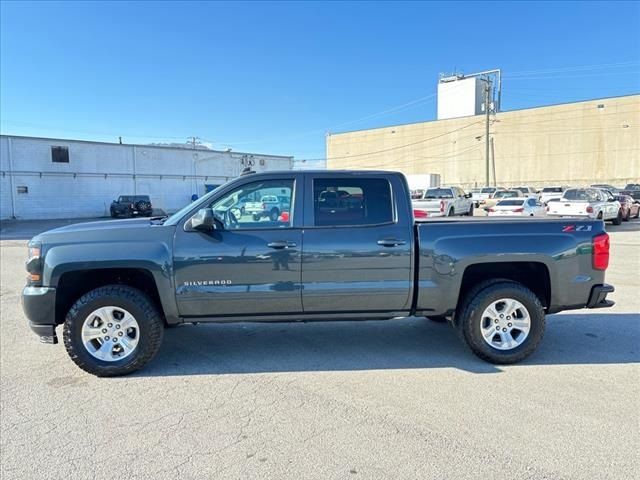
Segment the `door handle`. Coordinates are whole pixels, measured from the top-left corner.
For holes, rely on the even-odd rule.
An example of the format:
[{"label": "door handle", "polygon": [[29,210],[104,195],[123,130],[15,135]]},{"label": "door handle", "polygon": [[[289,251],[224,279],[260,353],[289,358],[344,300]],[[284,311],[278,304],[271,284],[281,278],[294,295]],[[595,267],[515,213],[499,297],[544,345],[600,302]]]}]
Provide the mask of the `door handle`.
[{"label": "door handle", "polygon": [[397,239],[384,239],[376,241],[378,242],[376,243],[381,246],[388,247],[393,247],[402,245],[406,245],[406,241]]},{"label": "door handle", "polygon": [[270,248],[279,249],[283,249],[288,248],[295,247],[298,245],[294,242],[280,241],[274,241],[269,243],[266,245]]}]

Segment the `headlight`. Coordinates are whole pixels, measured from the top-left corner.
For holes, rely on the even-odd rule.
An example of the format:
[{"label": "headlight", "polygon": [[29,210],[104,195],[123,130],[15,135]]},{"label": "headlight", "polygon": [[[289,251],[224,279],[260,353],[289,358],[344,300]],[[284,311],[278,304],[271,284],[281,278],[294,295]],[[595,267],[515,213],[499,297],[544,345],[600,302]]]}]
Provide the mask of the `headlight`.
[{"label": "headlight", "polygon": [[27,282],[30,285],[41,285],[42,279],[42,271],[43,269],[41,253],[42,249],[40,243],[35,242],[33,243],[29,243],[28,248],[28,258],[26,264],[26,269],[28,273]]}]

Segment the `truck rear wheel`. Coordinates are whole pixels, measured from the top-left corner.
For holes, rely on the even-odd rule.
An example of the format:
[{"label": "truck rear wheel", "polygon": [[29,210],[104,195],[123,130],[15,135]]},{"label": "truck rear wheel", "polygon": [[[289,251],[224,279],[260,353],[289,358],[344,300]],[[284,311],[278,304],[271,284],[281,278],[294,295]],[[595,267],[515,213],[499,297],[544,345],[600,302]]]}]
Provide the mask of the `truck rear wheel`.
[{"label": "truck rear wheel", "polygon": [[486,361],[497,364],[509,364],[521,361],[534,352],[543,337],[545,326],[545,316],[543,307],[537,296],[529,289],[518,283],[508,280],[482,284],[472,290],[465,298],[455,319],[458,330],[467,346],[479,357]]},{"label": "truck rear wheel", "polygon": [[143,367],[156,355],[162,342],[164,327],[163,320],[151,300],[142,292],[134,288],[121,285],[108,285],[89,292],[76,301],[67,314],[63,331],[64,344],[70,358],[82,369],[91,374],[101,377],[126,375]]}]

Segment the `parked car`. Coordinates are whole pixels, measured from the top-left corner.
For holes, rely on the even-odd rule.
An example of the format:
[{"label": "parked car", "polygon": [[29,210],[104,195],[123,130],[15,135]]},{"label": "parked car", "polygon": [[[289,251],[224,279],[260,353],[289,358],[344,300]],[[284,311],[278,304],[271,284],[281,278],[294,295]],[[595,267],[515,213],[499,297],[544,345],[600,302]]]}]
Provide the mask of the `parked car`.
[{"label": "parked car", "polygon": [[540,201],[545,205],[552,199],[557,199],[562,198],[562,196],[567,187],[561,186],[549,186],[543,188],[540,193]]},{"label": "parked car", "polygon": [[590,187],[606,190],[610,192],[615,195],[616,194],[617,194],[622,190],[609,184],[594,184]]},{"label": "parked car", "polygon": [[635,184],[631,183],[626,185],[624,189],[619,193],[623,195],[627,195],[631,196],[634,200],[640,200],[640,184]]},{"label": "parked car", "polygon": [[622,221],[622,213],[620,203],[610,194],[602,189],[592,188],[572,188],[565,191],[560,201],[547,204],[547,216],[572,217],[584,217],[592,219],[598,219],[606,221],[612,221],[614,225],[619,225]]},{"label": "parked car", "polygon": [[484,208],[485,212],[488,212],[490,208],[494,207],[500,200],[509,198],[513,198],[524,197],[524,195],[521,191],[517,190],[497,190],[490,198],[484,201]]},{"label": "parked car", "polygon": [[621,204],[622,217],[624,221],[628,221],[631,218],[640,218],[640,200],[634,200],[630,195],[624,195],[620,194],[613,197]]},{"label": "parked car", "polygon": [[474,206],[469,194],[466,194],[460,187],[439,187],[426,189],[422,199],[418,200],[413,200],[414,209],[417,208],[428,212],[430,217],[464,215],[469,216],[473,216]]},{"label": "parked car", "polygon": [[[406,180],[402,174],[389,172],[321,170],[260,173],[242,176],[203,196],[168,218],[74,224],[39,234],[28,243],[28,283],[22,294],[22,305],[31,328],[45,344],[58,342],[56,328],[61,326],[65,350],[78,367],[96,376],[122,376],[144,367],[159,351],[166,325],[212,322],[347,320],[380,320],[413,315],[450,320],[471,351],[486,361],[504,365],[520,361],[534,353],[543,337],[546,315],[570,309],[611,307],[614,303],[605,297],[615,289],[604,282],[609,256],[609,238],[600,220],[543,220],[525,223],[520,219],[496,219],[461,222],[438,219],[414,223]],[[217,218],[212,210],[218,205],[229,205],[226,199],[271,183],[291,189],[293,205],[288,225],[269,222],[244,222]],[[337,189],[359,193],[363,207],[344,213],[321,205],[320,193]]]},{"label": "parked car", "polygon": [[481,188],[480,192],[477,197],[477,201],[475,205],[476,208],[483,204],[497,191],[506,190],[504,187],[494,187],[486,186]]},{"label": "parked car", "polygon": [[117,200],[113,200],[110,207],[110,214],[112,218],[121,217],[145,216],[150,217],[152,214],[152,205],[149,196],[145,195],[120,195]]},{"label": "parked car", "polygon": [[536,189],[532,187],[526,186],[517,186],[519,187],[514,187],[510,189],[513,190],[518,190],[522,192],[525,197],[535,198],[539,198],[539,194],[538,194]]},{"label": "parked car", "polygon": [[488,211],[488,216],[545,216],[545,208],[536,198],[508,198],[499,201],[494,207],[490,207]]},{"label": "parked car", "polygon": [[273,222],[277,221],[280,216],[281,212],[289,211],[290,207],[289,202],[286,197],[282,197],[275,195],[266,195],[261,198],[259,202],[246,202],[244,205],[244,211],[248,214],[252,215],[254,221],[258,221],[263,218],[268,218]]}]

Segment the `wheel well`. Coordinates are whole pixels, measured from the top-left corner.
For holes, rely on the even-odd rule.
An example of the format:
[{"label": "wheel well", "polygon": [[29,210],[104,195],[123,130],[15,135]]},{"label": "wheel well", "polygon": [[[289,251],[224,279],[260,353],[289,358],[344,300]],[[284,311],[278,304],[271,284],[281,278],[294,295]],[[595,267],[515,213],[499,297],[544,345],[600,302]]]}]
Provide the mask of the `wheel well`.
[{"label": "wheel well", "polygon": [[67,313],[75,301],[88,292],[102,286],[112,284],[127,285],[138,289],[147,294],[157,307],[159,312],[163,311],[155,281],[151,273],[144,269],[122,268],[115,268],[111,269],[95,269],[76,271],[64,273],[59,279],[56,291],[56,323],[59,324],[64,322]]},{"label": "wheel well", "polygon": [[547,267],[543,263],[535,262],[496,262],[494,263],[485,263],[472,265],[465,269],[463,276],[458,304],[462,301],[470,290],[479,283],[496,279],[505,279],[514,281],[519,283],[530,289],[539,299],[542,304],[545,308],[549,307],[551,298],[550,277]]}]

